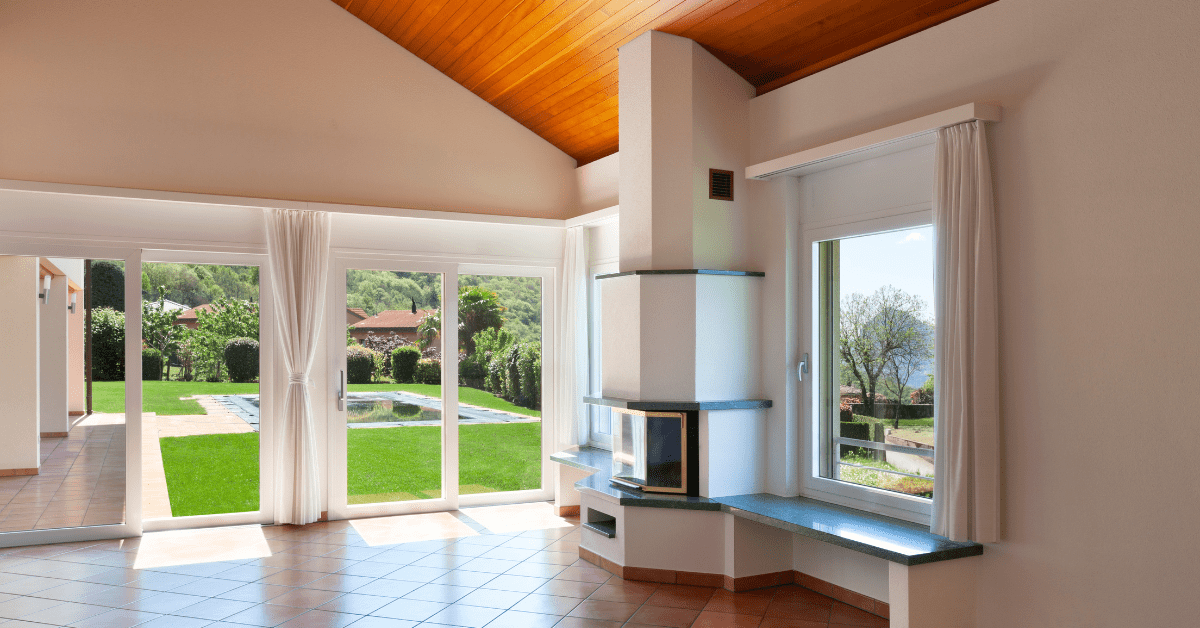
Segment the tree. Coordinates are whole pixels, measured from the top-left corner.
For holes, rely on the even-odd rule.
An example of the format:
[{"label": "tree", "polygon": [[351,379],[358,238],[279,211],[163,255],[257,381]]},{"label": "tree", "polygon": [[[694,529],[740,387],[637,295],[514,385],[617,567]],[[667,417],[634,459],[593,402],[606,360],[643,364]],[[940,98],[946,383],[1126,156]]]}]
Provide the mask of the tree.
[{"label": "tree", "polygon": [[[887,361],[887,375],[895,387],[895,392],[898,404],[903,406],[905,389],[908,381],[927,366],[933,358],[933,327],[913,315],[906,323],[901,316],[901,325],[911,325],[912,330],[903,332],[907,337],[911,333],[912,342],[906,342],[890,355]],[[898,406],[894,415],[894,428],[899,428],[900,409]]]},{"label": "tree", "polygon": [[95,309],[108,308],[122,313],[126,310],[124,298],[125,292],[123,263],[108,261],[92,261],[90,271],[91,308]]},{"label": "tree", "polygon": [[228,341],[234,338],[251,338],[259,341],[259,309],[258,304],[245,301],[222,299],[214,303],[211,310],[197,310],[197,327],[191,334],[189,345],[198,363],[198,370],[202,368],[211,380],[220,382],[223,378],[224,351]]},{"label": "tree", "polygon": [[904,355],[915,356],[930,351],[931,335],[922,333],[923,326],[931,329],[932,325],[922,320],[925,304],[919,296],[909,294],[889,285],[880,288],[870,296],[854,293],[844,298],[841,305],[839,332],[839,344],[842,366],[861,387],[866,414],[873,416],[877,386],[890,364]]},{"label": "tree", "polygon": [[503,313],[507,309],[500,305],[497,293],[488,291],[480,287],[462,286],[459,292],[459,332],[460,346],[470,357],[475,351],[475,335],[486,329],[498,329],[504,324]]},{"label": "tree", "polygon": [[420,322],[417,330],[418,342],[419,347],[423,351],[429,347],[437,338],[441,328],[441,316],[442,312],[439,308],[435,312],[424,317]]},{"label": "tree", "polygon": [[[159,351],[167,365],[167,379],[170,380],[170,359],[179,349],[179,342],[183,332],[186,328],[175,325],[176,321],[182,312],[178,311],[170,311],[165,308],[165,297],[161,297],[157,304],[143,300],[142,313],[142,337],[145,345]],[[165,293],[165,287],[160,287],[158,291],[160,295]]]}]

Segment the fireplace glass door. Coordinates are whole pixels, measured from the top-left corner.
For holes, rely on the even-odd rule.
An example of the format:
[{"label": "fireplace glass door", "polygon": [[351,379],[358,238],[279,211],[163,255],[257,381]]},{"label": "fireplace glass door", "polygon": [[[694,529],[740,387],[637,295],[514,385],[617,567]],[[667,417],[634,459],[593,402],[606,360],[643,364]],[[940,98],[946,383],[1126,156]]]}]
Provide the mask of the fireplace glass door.
[{"label": "fireplace glass door", "polygon": [[625,410],[614,410],[613,465],[612,476],[618,483],[635,485],[644,490],[654,492],[686,493],[689,489],[686,482],[687,468],[684,448],[686,433],[686,413],[672,412],[637,412]]}]

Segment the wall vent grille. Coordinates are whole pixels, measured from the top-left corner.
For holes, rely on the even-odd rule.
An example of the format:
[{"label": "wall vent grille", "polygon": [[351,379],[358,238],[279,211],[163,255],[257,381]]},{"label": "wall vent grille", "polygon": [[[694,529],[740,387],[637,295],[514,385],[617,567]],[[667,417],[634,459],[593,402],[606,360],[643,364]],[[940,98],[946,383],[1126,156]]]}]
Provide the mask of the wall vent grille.
[{"label": "wall vent grille", "polygon": [[733,172],[728,170],[710,169],[709,174],[710,199],[717,200],[734,201],[733,178]]}]

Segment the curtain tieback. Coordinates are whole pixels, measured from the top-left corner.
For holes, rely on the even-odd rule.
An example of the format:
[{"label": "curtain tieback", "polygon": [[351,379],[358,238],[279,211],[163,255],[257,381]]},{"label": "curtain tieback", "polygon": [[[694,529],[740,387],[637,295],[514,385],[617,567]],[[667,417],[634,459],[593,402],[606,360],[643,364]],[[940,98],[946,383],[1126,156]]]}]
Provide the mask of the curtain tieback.
[{"label": "curtain tieback", "polygon": [[289,385],[293,384],[297,384],[308,385],[311,381],[307,374],[303,373],[291,373],[288,379]]}]

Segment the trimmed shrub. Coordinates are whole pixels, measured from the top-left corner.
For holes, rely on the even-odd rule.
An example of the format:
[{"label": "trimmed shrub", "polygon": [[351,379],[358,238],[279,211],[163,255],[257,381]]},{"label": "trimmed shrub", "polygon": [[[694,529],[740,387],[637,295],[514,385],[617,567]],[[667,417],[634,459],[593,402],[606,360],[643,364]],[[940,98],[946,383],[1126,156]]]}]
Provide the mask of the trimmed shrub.
[{"label": "trimmed shrub", "polygon": [[418,362],[421,358],[421,353],[420,349],[411,345],[396,348],[391,351],[391,372],[396,383],[410,383],[414,381],[414,373]]},{"label": "trimmed shrub", "polygon": [[541,348],[539,343],[526,343],[521,346],[517,359],[517,372],[519,379],[519,394],[516,400],[517,404],[524,407],[536,409],[540,408],[541,394]]},{"label": "trimmed shrub", "polygon": [[476,388],[480,388],[484,387],[488,372],[487,366],[477,358],[481,354],[477,353],[471,357],[460,361],[459,366],[459,372],[460,384]]},{"label": "trimmed shrub", "polygon": [[110,308],[92,310],[92,376],[94,381],[119,381],[125,378],[125,342],[124,313]]},{"label": "trimmed shrub", "polygon": [[226,345],[224,351],[224,358],[228,372],[231,381],[237,383],[249,383],[257,380],[259,376],[259,363],[260,347],[259,342],[251,338],[232,338]]},{"label": "trimmed shrub", "polygon": [[352,384],[371,384],[375,370],[375,358],[378,352],[359,346],[347,347],[347,383]]},{"label": "trimmed shrub", "polygon": [[119,312],[125,312],[125,298],[124,271],[122,267],[111,261],[92,261],[89,280],[91,287],[91,306],[93,310],[101,308],[109,308]]},{"label": "trimmed shrub", "polygon": [[[873,424],[869,423],[849,422],[840,422],[840,433],[841,437],[867,441],[872,441]],[[840,445],[840,457],[844,457],[849,454],[861,456],[869,456],[873,455],[873,450],[866,448]]]},{"label": "trimmed shrub", "polygon": [[434,384],[436,385],[441,383],[441,364],[440,360],[426,359],[420,359],[416,364],[414,372],[414,382],[421,384]]},{"label": "trimmed shrub", "polygon": [[161,352],[156,349],[148,348],[143,348],[142,353],[142,381],[162,381],[163,361]]}]

